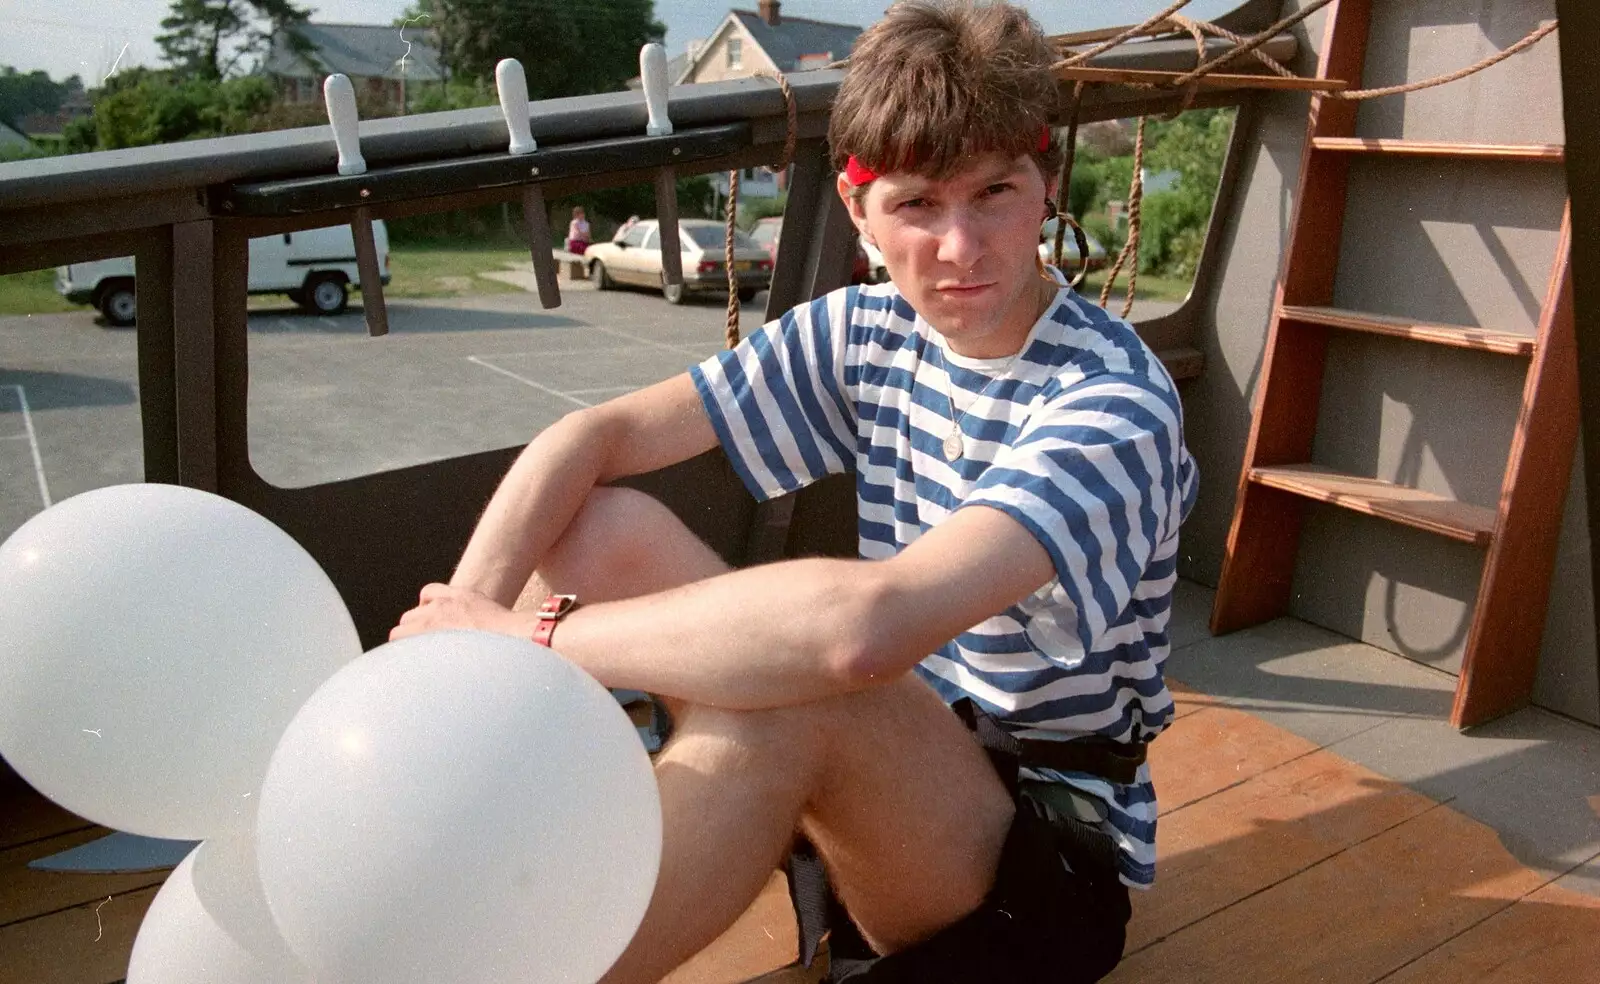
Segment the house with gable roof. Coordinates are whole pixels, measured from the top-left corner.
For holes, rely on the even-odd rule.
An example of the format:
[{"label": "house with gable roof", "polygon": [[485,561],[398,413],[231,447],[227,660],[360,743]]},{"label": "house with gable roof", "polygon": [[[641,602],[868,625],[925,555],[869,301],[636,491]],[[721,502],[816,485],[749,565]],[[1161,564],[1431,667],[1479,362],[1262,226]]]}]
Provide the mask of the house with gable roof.
[{"label": "house with gable roof", "polygon": [[760,0],[757,11],[733,9],[703,44],[691,44],[686,64],[674,78],[677,85],[746,77],[761,72],[795,72],[822,68],[835,61],[848,57],[852,45],[863,29],[859,26],[782,16],[780,0]]},{"label": "house with gable roof", "polygon": [[286,103],[321,102],[323,80],[333,73],[348,75],[360,96],[403,109],[407,104],[407,88],[422,83],[436,83],[446,78],[439,53],[426,29],[410,28],[403,32],[394,26],[329,23],[304,23],[293,28],[307,43],[301,51],[282,34],[277,36],[259,71],[273,81],[280,99]]}]

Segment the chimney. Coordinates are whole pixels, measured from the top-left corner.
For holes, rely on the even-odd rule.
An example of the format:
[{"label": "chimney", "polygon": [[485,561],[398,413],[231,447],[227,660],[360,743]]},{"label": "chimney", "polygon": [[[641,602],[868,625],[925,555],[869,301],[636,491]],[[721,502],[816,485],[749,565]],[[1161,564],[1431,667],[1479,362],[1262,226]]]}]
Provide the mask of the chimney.
[{"label": "chimney", "polygon": [[760,16],[764,22],[770,26],[777,26],[780,22],[780,0],[759,0],[758,8]]}]

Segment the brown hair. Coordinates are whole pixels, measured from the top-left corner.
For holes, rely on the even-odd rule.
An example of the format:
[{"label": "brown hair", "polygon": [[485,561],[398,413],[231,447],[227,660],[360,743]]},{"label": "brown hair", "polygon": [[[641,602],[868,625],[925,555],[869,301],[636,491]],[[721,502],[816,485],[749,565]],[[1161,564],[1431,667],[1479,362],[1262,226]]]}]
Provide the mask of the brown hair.
[{"label": "brown hair", "polygon": [[1038,151],[1039,136],[1058,104],[1058,84],[1051,67],[1059,57],[1041,29],[1026,11],[1008,4],[957,0],[901,0],[858,38],[832,110],[828,135],[836,167],[841,169],[850,155],[878,173],[905,169],[937,180],[956,172],[967,158],[990,152],[1033,157],[1047,180],[1059,169],[1061,152],[1053,135],[1045,152]]}]

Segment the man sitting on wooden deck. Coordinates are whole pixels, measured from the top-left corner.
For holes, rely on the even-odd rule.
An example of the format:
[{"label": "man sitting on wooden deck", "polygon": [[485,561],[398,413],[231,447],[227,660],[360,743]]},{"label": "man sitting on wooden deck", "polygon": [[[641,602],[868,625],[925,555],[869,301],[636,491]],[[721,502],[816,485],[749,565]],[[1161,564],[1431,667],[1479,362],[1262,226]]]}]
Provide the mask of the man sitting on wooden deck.
[{"label": "man sitting on wooden deck", "polygon": [[[736,347],[675,378],[563,419],[528,445],[489,504],[450,585],[429,585],[393,635],[467,626],[538,638],[607,684],[666,696],[677,728],[657,761],[665,849],[655,894],[639,932],[606,981],[654,982],[716,938],[755,898],[800,834],[813,843],[844,912],[830,944],[834,979],[882,981],[1094,981],[1121,959],[1128,889],[1152,882],[1156,805],[1142,751],[1173,713],[1162,672],[1180,523],[1192,500],[1196,470],[1183,444],[1178,394],[1165,368],[1129,327],[1083,299],[1038,263],[1036,249],[1060,152],[1046,126],[1057,97],[1052,48],[1026,12],[1007,6],[905,1],[860,38],[834,108],[829,139],[843,169],[837,188],[863,236],[881,249],[893,283],[837,291],[792,310]],[[759,500],[790,493],[831,473],[857,474],[860,560],[805,558],[732,571],[658,501],[605,483],[678,463],[720,445]],[[511,609],[533,573],[553,596],[543,616]]]}]

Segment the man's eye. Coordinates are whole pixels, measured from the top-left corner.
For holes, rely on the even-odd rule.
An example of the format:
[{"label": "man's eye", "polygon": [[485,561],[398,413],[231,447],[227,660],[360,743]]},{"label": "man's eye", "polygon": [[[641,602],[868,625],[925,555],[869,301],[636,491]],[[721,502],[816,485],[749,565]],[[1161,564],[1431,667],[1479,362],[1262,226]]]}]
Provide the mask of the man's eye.
[{"label": "man's eye", "polygon": [[985,190],[985,194],[992,196],[1011,190],[1014,186],[1006,181],[989,185]]},{"label": "man's eye", "polygon": [[920,198],[912,198],[901,202],[899,208],[918,208],[925,207],[928,203],[928,199]]}]

